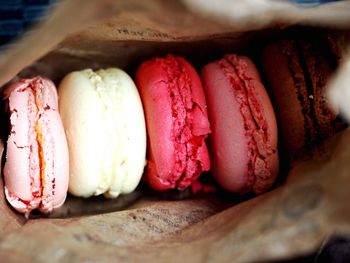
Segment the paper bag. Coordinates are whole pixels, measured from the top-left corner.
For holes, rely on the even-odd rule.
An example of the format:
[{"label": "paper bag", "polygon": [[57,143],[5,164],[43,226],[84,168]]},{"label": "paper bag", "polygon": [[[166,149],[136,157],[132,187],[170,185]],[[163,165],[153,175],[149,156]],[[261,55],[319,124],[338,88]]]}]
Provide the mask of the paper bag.
[{"label": "paper bag", "polygon": [[[281,176],[288,178],[273,190],[260,196],[246,196],[242,197],[220,192],[195,195],[184,193],[157,194],[140,187],[133,193],[112,201],[101,198],[84,199],[69,197],[62,209],[47,217],[33,214],[29,220],[12,210],[6,202],[2,192],[0,206],[0,258],[8,262],[128,262],[246,262],[269,261],[313,253],[332,234],[350,235],[350,210],[348,204],[350,196],[347,186],[350,182],[350,130],[345,130],[293,162],[292,168],[283,170]],[[134,70],[140,62],[153,56],[161,56],[171,52],[186,56],[198,69],[206,63],[228,52],[241,53],[256,57],[259,51],[268,40],[277,35],[287,26],[301,21],[300,15],[294,21],[270,20],[258,19],[259,23],[252,28],[244,23],[238,28],[229,23],[218,22],[193,13],[187,10],[182,2],[172,1],[149,0],[145,1],[118,1],[117,14],[83,31],[68,37],[52,51],[22,70],[16,77],[25,77],[37,74],[46,75],[58,84],[64,75],[73,70],[114,66],[123,68],[133,76]],[[36,55],[31,57],[39,58],[41,53],[34,47],[26,47],[32,49]],[[7,58],[16,56],[15,52],[9,51]],[[16,69],[12,68],[9,75],[17,75]],[[316,15],[315,21],[325,21]]]}]

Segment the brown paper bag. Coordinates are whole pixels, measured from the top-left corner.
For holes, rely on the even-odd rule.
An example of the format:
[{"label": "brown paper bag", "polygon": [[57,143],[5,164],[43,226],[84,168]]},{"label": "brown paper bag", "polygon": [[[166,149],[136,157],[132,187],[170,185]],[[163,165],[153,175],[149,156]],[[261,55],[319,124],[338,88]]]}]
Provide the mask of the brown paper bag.
[{"label": "brown paper bag", "polygon": [[[244,198],[218,193],[193,196],[183,193],[172,200],[167,196],[159,195],[139,189],[133,193],[114,200],[107,200],[102,198],[82,199],[69,197],[63,208],[46,218],[41,215],[32,215],[33,219],[27,220],[9,207],[2,193],[0,201],[0,258],[7,262],[111,262],[118,261],[167,262],[245,262],[268,261],[306,254],[315,250],[332,234],[350,234],[350,211],[348,207],[349,193],[347,186],[350,182],[350,130],[345,130],[294,162],[285,182],[270,192],[255,198]],[[199,68],[205,63],[228,52],[238,52],[252,55],[258,49],[256,43],[263,43],[281,30],[278,25],[293,24],[301,20],[299,15],[295,21],[264,20],[252,31],[243,24],[239,31],[234,25],[217,22],[188,12],[180,2],[155,0],[141,1],[125,1],[118,1],[118,14],[66,39],[45,56],[20,72],[19,77],[41,74],[53,79],[57,84],[67,72],[88,67],[95,68],[114,66],[121,67],[132,75],[139,62],[155,55],[163,55],[169,52],[181,54],[189,59]],[[22,55],[27,47],[35,52],[22,65],[26,65],[31,59],[40,57],[42,53],[38,48],[22,45]],[[3,57],[3,61],[19,55],[13,50]],[[0,76],[15,75],[17,66]],[[316,15],[318,21],[325,21]]]}]

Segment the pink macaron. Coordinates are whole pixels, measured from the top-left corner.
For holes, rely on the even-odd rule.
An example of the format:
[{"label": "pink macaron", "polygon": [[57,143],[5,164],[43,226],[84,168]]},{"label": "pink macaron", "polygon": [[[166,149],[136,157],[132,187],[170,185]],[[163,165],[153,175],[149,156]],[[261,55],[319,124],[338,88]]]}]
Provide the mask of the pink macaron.
[{"label": "pink macaron", "polygon": [[136,83],[140,93],[145,112],[148,137],[148,162],[145,179],[153,189],[162,191],[172,189],[183,190],[193,184],[198,179],[202,172],[210,170],[210,160],[205,140],[210,132],[210,127],[207,114],[205,97],[200,79],[194,68],[183,57],[169,55],[164,58],[155,58],[145,62],[138,68],[136,75]]},{"label": "pink macaron", "polygon": [[10,133],[7,143],[6,162],[4,168],[5,190],[5,194],[8,201],[17,211],[28,214],[34,209],[38,209],[44,213],[48,213],[61,206],[64,202],[67,194],[69,170],[68,150],[67,143],[63,127],[58,110],[58,101],[57,92],[54,84],[50,80],[40,77],[36,77],[31,79],[25,79],[11,85],[6,91],[8,99],[8,109],[10,116]]},{"label": "pink macaron", "polygon": [[201,71],[201,75],[208,106],[208,111],[212,132],[210,139],[212,168],[214,176],[219,184],[226,190],[237,193],[253,192],[259,194],[268,190],[273,184],[277,176],[279,164],[277,146],[277,126],[273,108],[267,93],[261,81],[255,65],[246,57],[232,54],[205,66]]}]

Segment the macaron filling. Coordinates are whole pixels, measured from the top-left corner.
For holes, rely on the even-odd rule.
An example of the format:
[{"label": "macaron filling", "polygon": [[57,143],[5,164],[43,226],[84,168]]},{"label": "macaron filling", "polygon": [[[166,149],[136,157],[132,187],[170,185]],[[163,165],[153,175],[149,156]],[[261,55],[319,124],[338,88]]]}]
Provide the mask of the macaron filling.
[{"label": "macaron filling", "polygon": [[248,145],[248,174],[247,183],[245,189],[242,189],[242,192],[248,192],[252,191],[256,193],[261,193],[271,185],[271,169],[269,161],[269,157],[277,151],[272,146],[272,140],[268,131],[268,124],[262,107],[257,99],[254,86],[251,81],[251,77],[247,75],[247,64],[236,55],[228,55],[218,62],[219,66],[228,80],[231,84],[237,102],[240,106],[240,112],[244,121],[244,127]]}]

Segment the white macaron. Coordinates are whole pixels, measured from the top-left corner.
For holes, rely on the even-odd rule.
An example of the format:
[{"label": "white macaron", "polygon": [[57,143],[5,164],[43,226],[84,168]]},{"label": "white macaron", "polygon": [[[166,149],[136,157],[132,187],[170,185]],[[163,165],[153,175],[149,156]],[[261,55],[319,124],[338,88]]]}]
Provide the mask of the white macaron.
[{"label": "white macaron", "polygon": [[108,197],[114,198],[120,195],[132,192],[137,186],[141,178],[146,161],[146,132],[144,115],[139,93],[132,79],[122,70],[115,68],[110,68],[103,70],[95,71],[88,69],[70,73],[63,79],[59,87],[59,100],[60,112],[68,141],[70,164],[70,171],[69,192],[76,196],[86,197],[103,194]]}]

